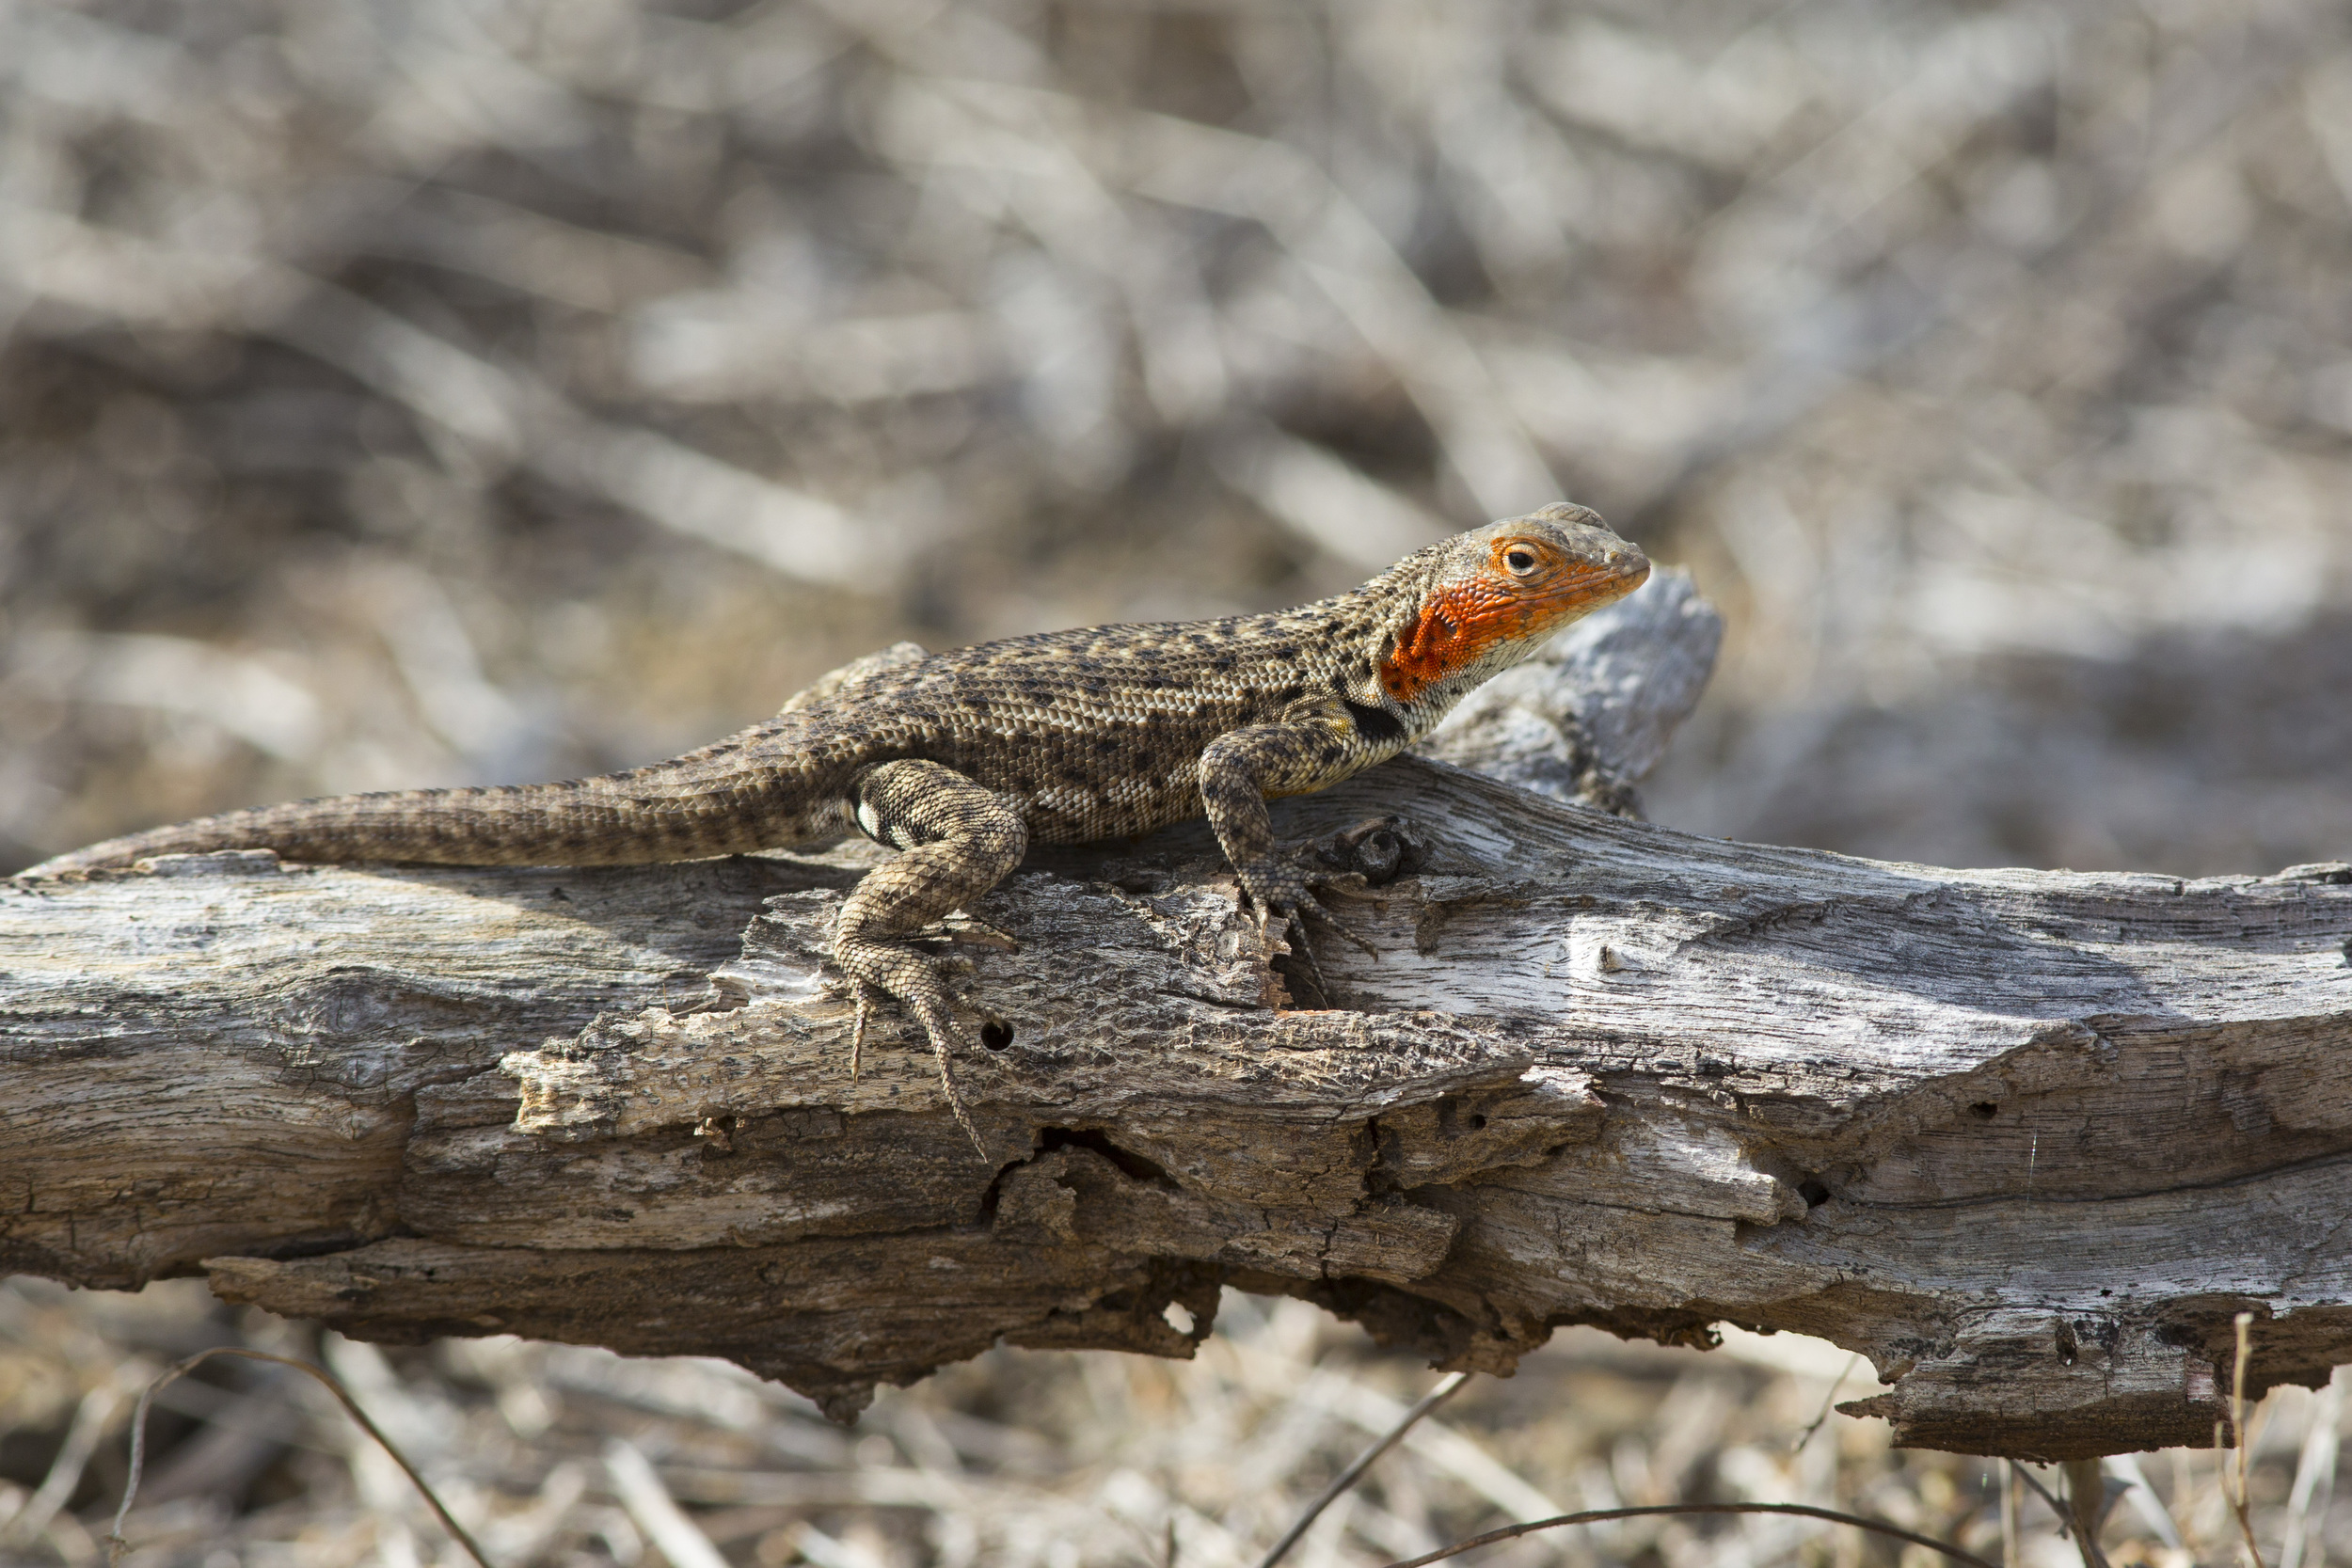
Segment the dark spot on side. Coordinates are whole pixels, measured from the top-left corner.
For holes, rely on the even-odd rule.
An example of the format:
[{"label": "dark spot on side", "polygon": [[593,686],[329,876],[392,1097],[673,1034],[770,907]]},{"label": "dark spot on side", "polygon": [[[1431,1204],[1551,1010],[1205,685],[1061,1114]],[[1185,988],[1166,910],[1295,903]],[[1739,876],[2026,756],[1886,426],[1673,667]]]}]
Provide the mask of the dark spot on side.
[{"label": "dark spot on side", "polygon": [[1330,688],[1334,692],[1344,693],[1347,689],[1347,684],[1344,674],[1335,673],[1329,679]]},{"label": "dark spot on side", "polygon": [[1303,694],[1304,689],[1301,685],[1295,683],[1283,688],[1275,694],[1275,702],[1285,705],[1297,701]]},{"label": "dark spot on side", "polygon": [[1405,733],[1401,721],[1382,707],[1345,700],[1343,705],[1351,717],[1359,735],[1368,742],[1377,745],[1402,738]]}]

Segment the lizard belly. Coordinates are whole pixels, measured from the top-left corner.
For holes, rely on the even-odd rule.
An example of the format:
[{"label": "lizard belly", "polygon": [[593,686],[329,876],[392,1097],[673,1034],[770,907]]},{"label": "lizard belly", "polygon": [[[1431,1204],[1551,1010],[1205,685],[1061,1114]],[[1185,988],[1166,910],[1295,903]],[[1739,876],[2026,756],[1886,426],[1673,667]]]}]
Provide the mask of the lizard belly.
[{"label": "lizard belly", "polygon": [[1035,843],[1073,844],[1139,835],[1166,826],[1200,817],[1205,813],[1193,764],[1169,774],[1123,778],[1105,784],[1056,784],[1041,789],[1023,802],[1023,811]]}]

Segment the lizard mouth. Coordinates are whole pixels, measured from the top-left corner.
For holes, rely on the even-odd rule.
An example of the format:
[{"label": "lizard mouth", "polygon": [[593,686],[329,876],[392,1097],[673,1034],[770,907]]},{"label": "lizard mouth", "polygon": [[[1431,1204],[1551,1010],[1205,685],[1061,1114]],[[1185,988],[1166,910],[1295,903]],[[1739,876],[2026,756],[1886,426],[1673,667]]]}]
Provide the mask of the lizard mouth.
[{"label": "lizard mouth", "polygon": [[1614,602],[1640,587],[1650,574],[1651,564],[1643,553],[1629,545],[1622,553],[1597,562],[1578,562],[1562,571],[1541,595],[1541,602],[1553,613],[1584,613]]}]

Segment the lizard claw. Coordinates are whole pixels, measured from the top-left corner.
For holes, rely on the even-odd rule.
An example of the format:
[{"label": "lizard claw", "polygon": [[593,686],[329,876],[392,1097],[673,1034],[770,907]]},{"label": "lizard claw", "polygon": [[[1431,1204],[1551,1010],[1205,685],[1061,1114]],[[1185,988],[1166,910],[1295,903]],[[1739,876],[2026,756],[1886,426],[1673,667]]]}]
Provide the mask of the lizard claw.
[{"label": "lizard claw", "polygon": [[853,980],[856,998],[850,1067],[853,1084],[862,1071],[862,1055],[867,1029],[879,1001],[896,1000],[914,1014],[933,1049],[943,1090],[950,1111],[984,1163],[991,1159],[952,1078],[951,1056],[954,1048],[971,1048],[943,999],[923,996],[898,997],[874,983]]},{"label": "lizard claw", "polygon": [[951,1074],[951,1045],[970,1049],[970,1044],[946,1008],[918,1000],[914,1006],[933,1048],[943,1090],[951,1113],[964,1132],[983,1163],[990,1163],[990,1155],[965,1108]]},{"label": "lizard claw", "polygon": [[1377,958],[1379,950],[1319,902],[1307,879],[1289,879],[1262,893],[1252,892],[1262,939],[1269,947],[1283,942],[1302,961],[1317,991],[1327,1001],[1333,994],[1309,936],[1309,921],[1319,922],[1371,957]]},{"label": "lizard claw", "polygon": [[1366,955],[1376,959],[1380,957],[1379,949],[1334,914],[1319,901],[1311,900],[1300,911],[1318,920]]},{"label": "lizard claw", "polygon": [[[1319,961],[1308,938],[1304,917],[1295,911],[1280,917],[1280,938],[1304,963],[1316,990],[1327,1003],[1331,993],[1329,987],[1322,973]],[[1276,922],[1268,921],[1267,927],[1269,945],[1276,939],[1272,934]]]},{"label": "lizard claw", "polygon": [[864,983],[852,982],[856,999],[850,1069],[853,1085],[859,1080],[862,1068],[862,1053],[870,1016],[872,1005],[868,988]]}]

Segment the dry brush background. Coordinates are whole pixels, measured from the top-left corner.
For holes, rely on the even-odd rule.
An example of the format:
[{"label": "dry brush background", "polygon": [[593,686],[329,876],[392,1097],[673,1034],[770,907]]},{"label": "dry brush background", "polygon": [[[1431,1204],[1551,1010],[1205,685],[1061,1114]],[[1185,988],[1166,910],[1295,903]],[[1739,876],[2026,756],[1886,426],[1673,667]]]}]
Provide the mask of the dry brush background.
[{"label": "dry brush background", "polygon": [[[1647,794],[1653,816],[1701,831],[1933,862],[2220,873],[2344,856],[2352,814],[2352,20],[2329,0],[1446,2],[475,0],[32,4],[0,2],[0,870],[127,827],[320,790],[563,775],[657,757],[758,718],[810,675],[902,636],[935,646],[1082,621],[1209,614],[1327,593],[1445,530],[1570,494],[1698,577],[1731,624],[1717,687]],[[1197,1366],[1003,1353],[884,1402],[846,1436],[727,1370],[493,1342],[329,1354],[516,1563],[653,1560],[604,1444],[627,1438],[735,1562],[1158,1562],[1173,1517],[1183,1562],[1244,1561],[1426,1375],[1300,1313],[1236,1299]],[[1800,1446],[1837,1371],[1766,1340],[1704,1358],[1579,1336],[1448,1407],[1445,1431],[1393,1456],[1298,1560],[1365,1562],[1550,1501],[1753,1496],[1856,1504],[1997,1549],[1996,1497],[1979,1462],[1886,1453],[1873,1425],[1836,1417]],[[298,1388],[209,1368],[167,1414],[137,1563],[428,1562],[446,1551],[389,1471]],[[214,1310],[194,1288],[82,1298],[20,1280],[0,1305],[0,1560],[87,1561],[120,1487],[124,1386],[175,1354],[224,1338],[299,1344],[305,1331]],[[2352,1552],[2352,1502],[2328,1513],[2341,1400],[2287,1391],[2259,1449],[2256,1523],[2269,1560]],[[1516,1555],[1702,1568],[1878,1562],[1881,1546],[1778,1523],[1646,1526]],[[2119,1563],[2229,1557],[2211,1456],[2152,1459],[2108,1533]],[[2030,1509],[2032,1560],[2072,1559]],[[2161,1493],[2181,1547],[2136,1507]]]}]

